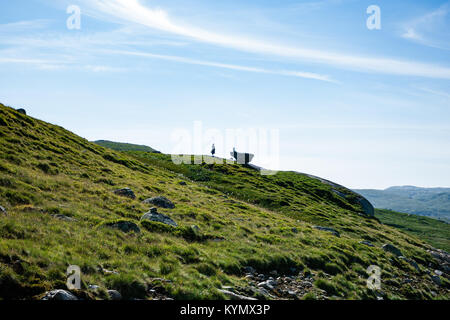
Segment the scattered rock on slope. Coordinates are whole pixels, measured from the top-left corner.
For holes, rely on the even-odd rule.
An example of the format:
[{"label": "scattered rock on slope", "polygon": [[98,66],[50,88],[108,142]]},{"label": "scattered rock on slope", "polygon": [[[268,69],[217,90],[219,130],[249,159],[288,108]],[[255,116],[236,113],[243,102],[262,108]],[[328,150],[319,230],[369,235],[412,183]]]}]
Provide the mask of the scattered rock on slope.
[{"label": "scattered rock on slope", "polygon": [[46,293],[42,300],[57,300],[61,301],[78,300],[78,298],[71,293],[65,290],[59,289],[55,290],[53,290]]},{"label": "scattered rock on slope", "polygon": [[131,231],[135,232],[136,233],[140,233],[140,228],[134,223],[130,221],[119,221],[113,223],[107,224],[107,226],[121,230],[123,232],[127,233]]},{"label": "scattered rock on slope", "polygon": [[133,199],[137,198],[136,197],[133,191],[129,188],[121,188],[123,189],[118,189],[114,191],[115,194],[121,196],[127,197]]},{"label": "scattered rock on slope", "polygon": [[176,227],[178,227],[177,223],[169,217],[163,214],[159,213],[158,213],[156,208],[151,208],[149,212],[145,213],[142,217],[141,220],[148,220],[156,222],[159,222]]},{"label": "scattered rock on slope", "polygon": [[144,200],[143,203],[148,204],[152,204],[162,208],[166,208],[171,209],[175,208],[175,206],[170,200],[163,196],[157,196],[159,197],[155,197]]},{"label": "scattered rock on slope", "polygon": [[387,252],[389,252],[397,256],[397,257],[402,256],[402,252],[398,248],[391,244],[386,244],[382,246],[382,249]]},{"label": "scattered rock on slope", "polygon": [[108,290],[108,294],[111,300],[122,300],[122,295],[116,290]]},{"label": "scattered rock on slope", "polygon": [[319,226],[314,226],[315,229],[323,231],[329,232],[338,237],[340,237],[340,233],[336,230],[332,228]]}]

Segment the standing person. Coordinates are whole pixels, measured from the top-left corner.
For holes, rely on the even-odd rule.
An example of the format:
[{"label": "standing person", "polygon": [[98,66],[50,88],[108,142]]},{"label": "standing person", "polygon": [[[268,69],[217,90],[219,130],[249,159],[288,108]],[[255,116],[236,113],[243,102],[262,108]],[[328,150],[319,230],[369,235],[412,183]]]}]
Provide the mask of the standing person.
[{"label": "standing person", "polygon": [[212,148],[211,153],[214,158],[215,155],[215,146],[216,145],[212,144]]}]

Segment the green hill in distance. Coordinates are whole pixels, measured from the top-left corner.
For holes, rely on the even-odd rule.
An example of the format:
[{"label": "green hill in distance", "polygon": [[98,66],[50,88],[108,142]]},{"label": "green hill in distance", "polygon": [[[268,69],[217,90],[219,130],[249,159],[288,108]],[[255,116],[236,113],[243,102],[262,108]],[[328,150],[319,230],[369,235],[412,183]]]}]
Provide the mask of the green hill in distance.
[{"label": "green hill in distance", "polygon": [[[76,297],[86,299],[111,299],[110,290],[117,290],[124,299],[228,299],[232,298],[285,299],[449,299],[449,282],[445,275],[437,276],[431,272],[443,266],[430,253],[432,246],[420,238],[379,222],[377,218],[367,214],[357,195],[347,189],[304,174],[280,172],[272,176],[263,176],[256,169],[234,163],[222,164],[175,165],[168,155],[142,151],[117,151],[94,144],[62,128],[31,117],[0,104],[0,252],[0,299],[41,299],[49,290],[66,289],[66,273],[69,265],[78,265],[83,273],[81,290],[70,290]],[[367,288],[367,267],[378,265],[382,271],[382,285],[380,290]]]},{"label": "green hill in distance", "polygon": [[385,209],[408,213],[425,216],[450,222],[450,188],[423,188],[411,186],[402,186],[398,187],[391,187],[384,190],[366,189],[354,190],[368,199],[376,208]]},{"label": "green hill in distance", "polygon": [[140,145],[128,143],[122,143],[105,140],[98,140],[92,142],[103,147],[118,151],[141,151],[155,153],[159,153],[159,151],[157,151],[150,147],[145,145]]}]

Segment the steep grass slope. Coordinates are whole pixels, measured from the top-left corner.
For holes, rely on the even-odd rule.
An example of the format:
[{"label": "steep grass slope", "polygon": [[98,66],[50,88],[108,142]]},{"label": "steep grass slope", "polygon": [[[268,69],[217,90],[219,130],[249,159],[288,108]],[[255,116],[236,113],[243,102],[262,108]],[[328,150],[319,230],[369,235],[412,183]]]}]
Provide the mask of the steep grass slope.
[{"label": "steep grass slope", "polygon": [[151,152],[160,153],[149,146],[126,143],[124,143],[114,142],[106,140],[98,140],[92,142],[103,147],[111,149],[118,151],[138,151]]},{"label": "steep grass slope", "polygon": [[[67,266],[80,265],[82,272],[82,290],[74,293],[83,298],[107,298],[106,289],[116,289],[126,298],[147,298],[162,297],[207,299],[227,297],[221,289],[225,286],[236,292],[260,298],[286,298],[283,292],[262,292],[244,276],[250,266],[263,275],[274,271],[300,281],[305,275],[312,284],[289,298],[375,299],[377,297],[411,299],[448,298],[448,281],[443,279],[440,287],[432,281],[426,269],[438,266],[426,249],[430,247],[419,239],[379,223],[376,219],[362,214],[362,210],[349,193],[346,198],[333,191],[332,187],[306,175],[283,172],[265,178],[253,169],[234,164],[175,165],[164,155],[141,152],[121,153],[91,143],[62,128],[21,114],[0,104],[0,205],[6,208],[7,214],[0,213],[0,299],[37,298],[48,290],[65,287]],[[141,200],[160,195],[168,198],[176,204],[174,209],[158,208],[158,212],[168,215],[179,224],[176,229],[160,223],[140,222],[140,217],[151,208]],[[382,289],[375,292],[366,287],[366,268],[377,264],[382,270]],[[409,259],[414,259],[419,265],[418,270],[402,259],[380,248],[385,243],[394,244]],[[126,232],[110,227],[122,221],[135,223],[141,232]],[[138,198],[132,199],[118,195],[112,191],[124,187],[130,187]],[[313,227],[317,225],[335,228],[341,237]],[[363,240],[370,241],[374,247],[359,243]],[[91,290],[88,285],[98,285],[99,289]]]}]

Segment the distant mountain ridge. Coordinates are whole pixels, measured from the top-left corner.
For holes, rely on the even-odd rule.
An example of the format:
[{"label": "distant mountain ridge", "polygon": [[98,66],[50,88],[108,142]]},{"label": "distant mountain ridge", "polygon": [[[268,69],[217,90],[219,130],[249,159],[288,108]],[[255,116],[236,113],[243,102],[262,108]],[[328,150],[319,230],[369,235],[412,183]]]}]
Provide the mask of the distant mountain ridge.
[{"label": "distant mountain ridge", "polygon": [[394,186],[384,190],[368,189],[356,189],[353,191],[357,192],[368,199],[376,208],[393,210],[413,214],[426,216],[450,222],[450,188],[424,188],[413,186]]}]

